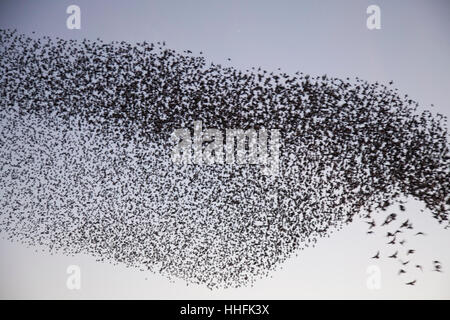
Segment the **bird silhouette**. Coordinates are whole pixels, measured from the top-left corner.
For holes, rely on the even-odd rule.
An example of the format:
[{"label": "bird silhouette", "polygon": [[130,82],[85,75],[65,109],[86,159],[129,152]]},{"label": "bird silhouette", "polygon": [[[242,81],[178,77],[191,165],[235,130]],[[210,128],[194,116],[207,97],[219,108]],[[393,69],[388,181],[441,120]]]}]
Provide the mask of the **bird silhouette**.
[{"label": "bird silhouette", "polygon": [[397,258],[398,251],[395,252],[395,253],[388,257],[391,258]]}]

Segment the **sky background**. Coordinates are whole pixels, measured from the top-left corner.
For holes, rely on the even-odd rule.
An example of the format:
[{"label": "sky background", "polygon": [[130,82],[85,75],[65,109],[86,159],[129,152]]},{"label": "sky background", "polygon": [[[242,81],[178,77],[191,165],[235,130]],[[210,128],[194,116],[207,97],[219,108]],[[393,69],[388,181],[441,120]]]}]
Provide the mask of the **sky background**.
[{"label": "sky background", "polygon": [[[300,71],[314,75],[328,75],[341,78],[358,77],[373,82],[387,83],[392,80],[401,93],[407,94],[426,108],[434,103],[433,111],[450,117],[450,36],[450,1],[424,1],[412,0],[380,1],[349,0],[341,1],[227,1],[221,0],[195,1],[91,1],[44,1],[2,0],[0,7],[0,28],[15,28],[21,33],[75,39],[125,40],[131,42],[145,41],[149,42],[166,41],[167,47],[179,51],[188,49],[196,53],[202,51],[207,60],[244,69],[259,67],[272,71],[280,70],[289,73]],[[166,299],[266,298],[270,299],[327,298],[392,299],[441,298],[450,299],[450,230],[443,230],[430,215],[420,213],[421,203],[409,200],[407,207],[412,220],[427,236],[411,246],[417,249],[418,258],[424,261],[441,260],[444,268],[444,274],[428,271],[419,276],[415,287],[404,286],[404,280],[415,280],[397,276],[398,264],[392,261],[374,261],[369,258],[387,241],[381,237],[370,237],[365,234],[367,226],[360,221],[356,221],[331,237],[320,240],[316,248],[304,250],[281,266],[281,269],[272,273],[273,278],[261,279],[249,288],[211,290],[199,285],[188,285],[181,281],[172,282],[156,274],[99,262],[88,256],[69,257],[53,255],[0,239],[0,298],[133,298]],[[66,25],[66,9],[71,3],[81,7],[81,30],[67,30]],[[381,7],[381,30],[368,30],[366,26],[366,9],[371,3]],[[78,265],[81,269],[81,290],[68,290],[66,268],[70,265]],[[381,287],[378,291],[367,288],[367,267],[377,265],[381,271]]]}]

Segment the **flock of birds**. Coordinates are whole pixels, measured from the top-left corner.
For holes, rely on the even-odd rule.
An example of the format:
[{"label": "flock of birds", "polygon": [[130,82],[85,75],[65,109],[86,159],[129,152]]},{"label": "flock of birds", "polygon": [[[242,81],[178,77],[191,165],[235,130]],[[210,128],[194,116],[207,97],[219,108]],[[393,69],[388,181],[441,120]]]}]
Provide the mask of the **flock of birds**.
[{"label": "flock of birds", "polygon": [[[386,232],[384,237],[388,239],[387,241],[388,248],[383,252],[390,252],[382,255],[379,249],[377,252],[371,259],[382,259],[380,258],[394,259],[398,261],[400,267],[397,274],[401,276],[408,273],[408,267],[424,272],[424,266],[414,262],[413,256],[416,252],[416,250],[407,246],[407,236],[422,237],[427,235],[421,231],[415,232],[413,225],[409,218],[407,218],[402,222],[396,222],[398,215],[395,213],[389,213],[386,217],[380,224],[380,231]],[[367,234],[375,234],[374,228],[376,228],[378,223],[369,213],[364,216],[365,221],[368,225],[368,229]],[[436,260],[431,263],[433,271],[442,272],[442,263]],[[399,210],[405,212],[406,210],[404,202],[400,201]],[[415,285],[417,282],[417,278],[411,281],[405,282],[406,285]],[[386,231],[387,229],[391,231]]]},{"label": "flock of birds", "polygon": [[[0,232],[8,238],[43,250],[71,255],[85,253],[102,260],[160,273],[168,277],[205,285],[211,288],[247,286],[277,268],[287,259],[358,218],[368,218],[370,231],[391,225],[397,218],[390,213],[381,227],[371,220],[406,195],[422,201],[439,224],[447,228],[450,203],[449,149],[446,117],[419,110],[417,103],[407,96],[401,96],[392,84],[370,83],[359,78],[343,80],[325,75],[314,77],[298,72],[291,74],[254,68],[243,70],[207,62],[203,55],[195,56],[191,51],[179,52],[166,48],[165,44],[66,40],[23,35],[14,30],[0,30]],[[176,165],[170,161],[171,133],[178,128],[192,128],[194,121],[202,121],[207,128],[279,129],[281,134],[279,176],[264,176],[256,165],[243,164],[215,165]],[[399,234],[411,227],[408,220],[388,234],[389,245],[400,244]],[[401,259],[400,251],[388,255],[393,259]],[[414,250],[407,250],[406,256],[414,255]],[[436,262],[436,271],[441,270],[440,263]]]}]

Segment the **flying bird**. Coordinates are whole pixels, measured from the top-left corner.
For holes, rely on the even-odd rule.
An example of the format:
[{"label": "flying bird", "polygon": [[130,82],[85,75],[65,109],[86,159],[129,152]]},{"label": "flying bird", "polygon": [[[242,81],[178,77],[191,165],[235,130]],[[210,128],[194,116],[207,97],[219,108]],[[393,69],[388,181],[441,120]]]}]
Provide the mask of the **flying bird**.
[{"label": "flying bird", "polygon": [[397,258],[398,251],[395,252],[395,253],[388,257],[391,258]]}]

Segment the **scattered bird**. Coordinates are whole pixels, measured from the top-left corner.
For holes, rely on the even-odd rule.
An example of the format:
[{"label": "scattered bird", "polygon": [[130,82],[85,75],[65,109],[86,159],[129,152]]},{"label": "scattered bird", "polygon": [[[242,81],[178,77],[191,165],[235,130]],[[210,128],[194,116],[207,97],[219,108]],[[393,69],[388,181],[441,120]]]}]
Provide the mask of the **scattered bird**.
[{"label": "scattered bird", "polygon": [[439,261],[433,261],[434,265],[434,271],[438,272],[442,272],[442,267]]},{"label": "scattered bird", "polygon": [[408,227],[409,223],[409,220],[407,220],[401,224],[400,228],[404,228]]},{"label": "scattered bird", "polygon": [[409,260],[404,262],[401,260],[399,261],[403,264],[401,265],[407,265],[410,261]]},{"label": "scattered bird", "polygon": [[391,258],[397,258],[398,251],[395,252],[395,253],[388,257]]}]

